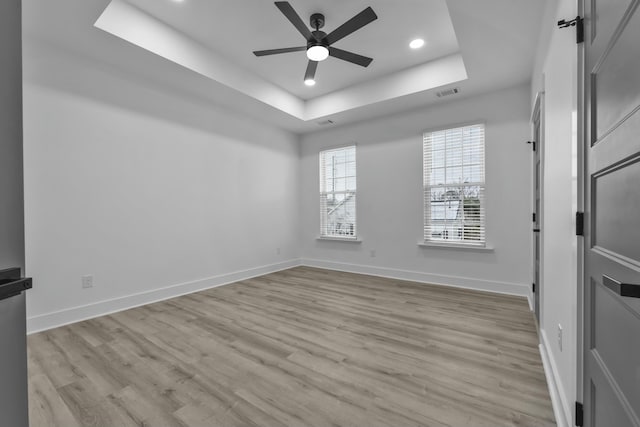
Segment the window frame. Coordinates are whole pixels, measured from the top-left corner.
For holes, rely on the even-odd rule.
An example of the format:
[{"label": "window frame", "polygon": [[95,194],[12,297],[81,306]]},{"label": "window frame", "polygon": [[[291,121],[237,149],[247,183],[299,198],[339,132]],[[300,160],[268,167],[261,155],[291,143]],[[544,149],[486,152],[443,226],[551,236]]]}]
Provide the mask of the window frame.
[{"label": "window frame", "polygon": [[[487,250],[492,250],[487,243],[486,195],[487,184],[486,175],[486,122],[479,120],[469,122],[440,126],[436,128],[427,129],[422,132],[423,170],[423,239],[418,246],[429,247],[436,247]],[[426,144],[427,134],[480,126],[482,130],[482,162],[477,164],[482,166],[482,180],[473,182],[449,183],[437,184],[427,184],[427,157]],[[441,188],[445,189],[452,188],[479,187],[479,201],[480,237],[479,241],[471,240],[458,240],[443,238],[439,239],[427,236],[427,231],[434,226],[430,219],[432,211],[431,206],[431,188]],[[446,153],[441,166],[445,172],[447,168],[457,167],[464,168],[464,158],[457,164],[447,165],[447,158]],[[463,220],[465,206],[462,198],[462,202]],[[466,233],[463,227],[462,236]],[[445,154],[448,148],[444,147]]]},{"label": "window frame", "polygon": [[[359,242],[357,224],[357,171],[357,143],[349,143],[351,144],[328,147],[319,151],[318,156],[319,172],[318,176],[319,180],[320,230],[318,239],[323,240]],[[354,151],[354,173],[355,189],[351,190],[347,189],[338,191],[322,191],[325,184],[322,180],[324,176],[324,171],[322,170],[323,158],[324,153],[335,151],[350,149],[352,147]],[[324,233],[327,229],[327,223],[326,214],[323,210],[323,196],[326,200],[328,194],[345,194],[343,195],[353,194],[354,202],[354,210],[353,235],[335,234]],[[342,178],[347,179],[347,174]]]}]

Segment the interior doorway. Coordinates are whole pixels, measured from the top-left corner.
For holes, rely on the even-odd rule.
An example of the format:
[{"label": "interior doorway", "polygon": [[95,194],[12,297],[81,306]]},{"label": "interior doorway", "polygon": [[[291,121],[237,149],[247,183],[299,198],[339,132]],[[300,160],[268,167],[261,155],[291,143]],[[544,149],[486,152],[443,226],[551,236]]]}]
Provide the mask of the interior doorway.
[{"label": "interior doorway", "polygon": [[533,211],[532,215],[533,249],[533,279],[532,287],[534,311],[538,324],[540,324],[541,314],[542,275],[541,270],[542,244],[542,199],[543,177],[543,162],[542,152],[543,150],[544,92],[539,92],[536,97],[532,118],[532,141],[530,141],[533,151]]}]

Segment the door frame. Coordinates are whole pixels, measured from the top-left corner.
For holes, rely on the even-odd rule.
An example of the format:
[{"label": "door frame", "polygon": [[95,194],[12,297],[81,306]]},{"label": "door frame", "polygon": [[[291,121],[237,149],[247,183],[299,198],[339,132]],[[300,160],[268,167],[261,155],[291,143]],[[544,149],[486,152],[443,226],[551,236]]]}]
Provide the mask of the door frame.
[{"label": "door frame", "polygon": [[[577,110],[577,136],[577,141],[575,145],[577,161],[577,179],[576,183],[577,197],[576,212],[585,212],[585,205],[587,186],[585,185],[587,178],[587,160],[586,155],[587,149],[586,131],[585,127],[588,122],[585,117],[588,112],[585,95],[586,71],[585,44],[580,42],[577,46],[577,86],[576,90]],[[577,237],[577,250],[576,259],[577,263],[576,298],[576,379],[575,383],[576,389],[576,402],[584,403],[584,392],[583,388],[584,370],[584,344],[585,340],[584,333],[584,310],[585,244],[585,237]],[[577,16],[585,17],[585,0],[576,0],[577,6]],[[584,233],[588,232],[589,219],[585,217],[583,221]],[[574,410],[574,419],[576,414]]]},{"label": "door frame", "polygon": [[[531,117],[531,137],[535,145],[535,150],[532,157],[532,174],[533,179],[532,210],[537,216],[537,222],[532,224],[532,230],[538,225],[540,230],[539,235],[539,268],[538,281],[536,282],[535,277],[536,259],[535,236],[532,231],[532,239],[531,243],[532,251],[532,282],[536,284],[536,291],[538,304],[536,304],[536,295],[532,294],[533,299],[532,304],[534,312],[537,316],[538,327],[542,329],[543,312],[544,308],[542,303],[543,299],[543,273],[544,223],[544,158],[545,134],[544,74],[543,76],[543,89],[537,92]],[[536,168],[536,160],[540,161],[539,179],[540,201],[540,205],[536,213],[535,204],[536,196],[535,192]],[[536,122],[538,122],[539,131],[538,138],[535,138],[535,132]]]}]

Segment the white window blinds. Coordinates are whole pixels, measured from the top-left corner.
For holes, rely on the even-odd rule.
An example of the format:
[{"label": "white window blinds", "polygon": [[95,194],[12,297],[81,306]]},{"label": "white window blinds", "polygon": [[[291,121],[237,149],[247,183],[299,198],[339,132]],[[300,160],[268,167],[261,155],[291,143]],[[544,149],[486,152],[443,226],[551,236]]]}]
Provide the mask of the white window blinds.
[{"label": "white window blinds", "polygon": [[485,170],[484,125],[479,124],[425,133],[423,137],[423,158],[424,206],[424,242],[465,244],[481,246],[485,246]]},{"label": "white window blinds", "polygon": [[356,238],[356,146],[350,146],[320,152],[320,237]]}]

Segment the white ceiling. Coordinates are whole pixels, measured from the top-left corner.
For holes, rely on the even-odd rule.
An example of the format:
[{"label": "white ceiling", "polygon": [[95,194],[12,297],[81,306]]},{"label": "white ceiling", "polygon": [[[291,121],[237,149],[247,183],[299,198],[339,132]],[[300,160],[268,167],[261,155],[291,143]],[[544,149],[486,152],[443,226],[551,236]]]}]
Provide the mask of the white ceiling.
[{"label": "white ceiling", "polygon": [[[129,29],[138,39],[129,44],[93,26],[109,4],[109,0],[23,0],[23,20],[26,39],[79,54],[118,70],[133,73],[146,79],[221,107],[234,110],[298,133],[320,130],[317,121],[331,118],[338,125],[406,111],[413,108],[448,101],[435,97],[435,91],[443,87],[460,86],[460,98],[529,82],[545,0],[322,0],[290,0],[305,22],[311,12],[323,12],[328,20],[324,29],[328,32],[369,5],[375,10],[379,19],[337,43],[337,47],[374,57],[374,63],[366,69],[331,58],[318,65],[317,84],[311,91],[301,83],[307,61],[303,52],[256,58],[252,50],[301,45],[302,37],[269,0],[184,0],[183,4],[168,0],[114,0],[137,7],[141,13],[169,29],[160,37],[152,37],[137,26]],[[190,51],[192,58],[167,58],[160,51],[170,45],[180,46],[178,41],[191,42],[201,50]],[[411,38],[425,37],[427,44],[421,51],[412,51],[406,47]],[[208,60],[208,67],[219,65],[211,74],[197,69]],[[445,65],[459,60],[465,73]],[[136,46],[156,43],[156,49]],[[448,75],[452,76],[452,84],[446,84]]]},{"label": "white ceiling", "polygon": [[[131,4],[176,29],[237,65],[250,70],[298,97],[305,100],[322,95],[458,52],[459,49],[445,0],[372,1],[368,0],[290,0],[291,4],[307,25],[312,13],[324,13],[326,22],[323,29],[327,34],[371,4],[379,19],[335,43],[336,47],[374,58],[370,66],[363,68],[331,57],[319,64],[314,88],[305,86],[302,79],[308,62],[304,51],[257,58],[252,52],[258,50],[306,45],[304,38],[275,6],[272,1],[238,0],[186,0],[180,3],[170,0],[127,0]],[[408,47],[409,41],[419,37],[428,42],[422,49],[412,50]]]}]

